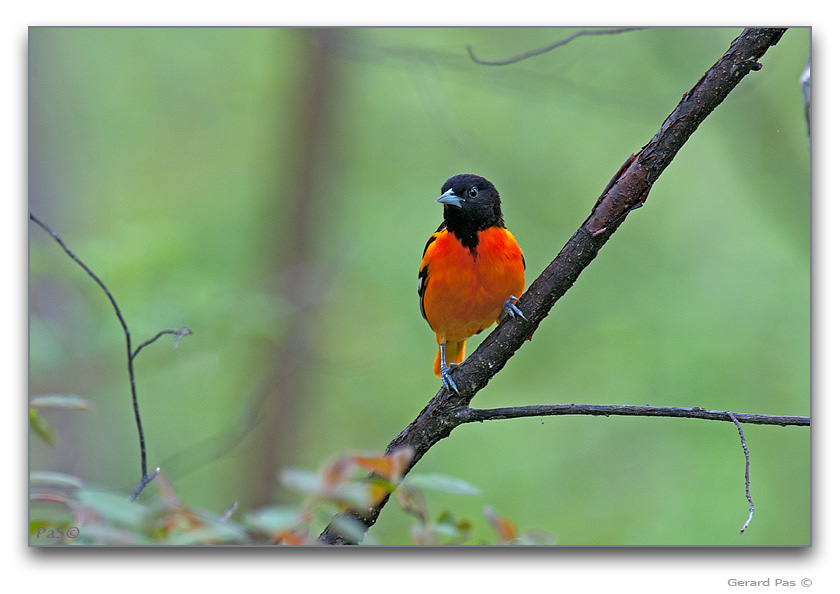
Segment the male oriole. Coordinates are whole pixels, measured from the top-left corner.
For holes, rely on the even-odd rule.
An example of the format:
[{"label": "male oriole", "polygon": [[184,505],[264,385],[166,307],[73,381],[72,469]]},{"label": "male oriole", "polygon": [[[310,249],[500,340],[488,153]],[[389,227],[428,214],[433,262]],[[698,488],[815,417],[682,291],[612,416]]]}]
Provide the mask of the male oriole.
[{"label": "male oriole", "polygon": [[515,304],[524,289],[524,257],[513,235],[506,228],[502,217],[499,193],[490,181],[477,175],[461,174],[449,178],[444,184],[436,201],[443,204],[443,222],[426,243],[420,268],[418,287],[421,313],[435,333],[439,347],[433,367],[434,374],[442,378],[443,385],[452,392],[458,391],[448,371],[451,365],[461,364],[465,357],[466,339],[499,321],[504,313],[525,318]]}]

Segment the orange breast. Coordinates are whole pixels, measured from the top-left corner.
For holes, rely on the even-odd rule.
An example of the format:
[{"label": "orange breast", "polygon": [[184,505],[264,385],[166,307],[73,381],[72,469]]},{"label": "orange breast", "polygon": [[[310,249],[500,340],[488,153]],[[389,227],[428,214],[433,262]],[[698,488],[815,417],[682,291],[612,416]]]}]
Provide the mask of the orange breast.
[{"label": "orange breast", "polygon": [[479,242],[474,254],[467,249],[449,231],[444,231],[428,247],[421,266],[428,266],[427,281],[423,304],[427,320],[436,334],[439,344],[464,340],[498,321],[502,313],[502,304],[512,295],[520,297],[524,289],[524,267],[521,250],[512,234],[506,228],[492,227],[479,233]]}]

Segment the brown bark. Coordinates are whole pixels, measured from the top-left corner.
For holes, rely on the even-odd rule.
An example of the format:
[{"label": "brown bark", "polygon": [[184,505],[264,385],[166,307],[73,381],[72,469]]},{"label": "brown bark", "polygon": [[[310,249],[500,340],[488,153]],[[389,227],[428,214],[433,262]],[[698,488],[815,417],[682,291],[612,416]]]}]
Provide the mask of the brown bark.
[{"label": "brown bark", "polygon": [[[414,421],[387,446],[386,453],[409,445],[413,450],[413,458],[404,473],[409,471],[433,445],[450,434],[459,424],[481,420],[464,413],[472,399],[532,335],[558,299],[564,295],[631,211],[643,205],[653,184],[704,119],[715,109],[748,73],[761,68],[758,59],[781,38],[785,29],[752,28],[744,30],[732,43],[729,49],[683,97],[648,144],[625,162],[597,200],[590,215],[554,259],[522,296],[518,304],[527,319],[505,320],[493,330],[470,357],[451,373],[461,393],[453,395],[442,388]],[[366,529],[374,524],[387,500],[361,512],[346,512],[343,519],[360,523]],[[319,537],[324,544],[355,544],[355,539],[346,537],[331,523]]]}]

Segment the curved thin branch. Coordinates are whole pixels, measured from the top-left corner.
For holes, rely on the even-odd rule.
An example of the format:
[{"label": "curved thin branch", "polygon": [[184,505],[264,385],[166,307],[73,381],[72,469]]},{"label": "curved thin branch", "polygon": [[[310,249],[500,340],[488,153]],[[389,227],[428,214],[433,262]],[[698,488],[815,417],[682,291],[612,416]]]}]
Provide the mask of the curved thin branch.
[{"label": "curved thin branch", "polygon": [[129,359],[132,355],[131,348],[131,341],[129,329],[120,309],[117,304],[115,299],[107,287],[92,270],[73,253],[58,234],[50,227],[41,221],[30,212],[29,218],[49,234],[54,239],[70,258],[76,262],[100,287],[109,299],[123,329],[127,341]]},{"label": "curved thin branch", "polygon": [[140,344],[136,349],[132,350],[131,335],[128,326],[118,305],[111,292],[99,277],[71,251],[56,231],[41,221],[30,212],[29,218],[49,234],[54,239],[70,258],[78,264],[99,286],[107,296],[119,320],[124,332],[127,354],[127,363],[133,408],[138,434],[141,459],[141,481],[131,494],[130,499],[134,501],[146,485],[150,482],[159,474],[161,468],[156,468],[150,475],[147,471],[147,459],[144,434],[139,407],[136,386],[134,367],[134,359],[143,348],[151,344],[165,334],[176,334],[174,348],[177,348],[179,342],[182,337],[193,333],[188,327],[180,330],[163,330],[152,338]]},{"label": "curved thin branch", "polygon": [[741,528],[740,532],[742,535],[749,525],[754,515],[754,505],[750,491],[750,462],[749,451],[741,425],[738,419],[734,413],[728,413],[731,420],[735,425],[739,434],[742,447],[745,457],[745,492],[749,505],[749,510],[747,519]]},{"label": "curved thin branch", "polygon": [[502,66],[511,64],[539,55],[546,53],[566,44],[578,37],[586,35],[608,35],[646,29],[646,27],[623,27],[625,28],[605,29],[583,29],[559,41],[544,47],[531,50],[504,60],[493,61],[480,59],[475,54],[471,46],[466,47],[468,53],[473,62],[483,65]]},{"label": "curved thin branch", "polygon": [[186,327],[179,330],[168,329],[159,332],[153,337],[145,341],[139,345],[137,347],[132,354],[132,359],[136,357],[142,349],[151,344],[166,334],[174,334],[175,337],[173,345],[173,349],[177,349],[179,343],[181,338],[186,335],[192,334],[192,330]]},{"label": "curved thin branch", "polygon": [[[442,388],[412,423],[401,432],[386,448],[386,454],[409,445],[415,454],[403,473],[408,472],[434,444],[448,436],[462,422],[458,417],[479,390],[485,386],[534,332],[556,302],[571,287],[585,267],[593,261],[599,250],[632,211],[642,206],[653,184],[704,119],[714,110],[746,75],[761,68],[758,59],[781,38],[785,29],[747,28],[735,39],[728,50],[681,100],[648,144],[624,163],[597,200],[590,215],[554,259],[522,296],[518,304],[527,320],[503,320],[487,337],[470,357],[451,373],[461,393],[452,396]],[[346,512],[342,520],[356,523],[368,528],[374,524],[387,501],[387,497],[367,510]],[[329,544],[356,544],[357,540],[341,533],[338,522],[333,521],[320,536],[320,541]]]}]

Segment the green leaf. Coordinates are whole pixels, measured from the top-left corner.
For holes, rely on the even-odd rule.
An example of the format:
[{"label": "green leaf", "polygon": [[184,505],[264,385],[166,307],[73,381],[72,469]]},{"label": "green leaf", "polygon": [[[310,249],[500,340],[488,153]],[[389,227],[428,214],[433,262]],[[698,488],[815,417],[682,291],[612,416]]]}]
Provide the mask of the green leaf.
[{"label": "green leaf", "polygon": [[455,523],[445,522],[438,522],[433,525],[433,530],[438,534],[450,538],[456,538],[460,536],[460,533]]},{"label": "green leaf", "polygon": [[44,442],[53,447],[57,444],[56,432],[53,426],[41,416],[36,408],[30,408],[30,427]]},{"label": "green leaf", "polygon": [[417,488],[437,491],[461,495],[476,495],[480,493],[479,489],[466,481],[458,478],[436,473],[430,473],[426,474],[412,474],[410,478],[406,478],[406,482]]},{"label": "green leaf", "polygon": [[104,491],[99,491],[88,488],[81,488],[78,493],[78,498],[80,502],[98,514],[106,522],[138,530],[141,528],[146,515],[146,508],[139,503],[130,501],[126,496]]},{"label": "green leaf", "polygon": [[465,539],[469,537],[472,529],[472,524],[466,519],[458,521],[454,515],[448,511],[442,512],[433,526],[434,531],[438,534],[453,539]]},{"label": "green leaf", "polygon": [[280,472],[280,481],[285,487],[308,494],[319,495],[323,491],[322,478],[319,473],[302,469],[286,469]]},{"label": "green leaf", "polygon": [[524,534],[515,540],[515,544],[526,545],[534,545],[538,546],[555,545],[558,539],[555,536],[545,532],[534,530],[536,531],[531,531]]},{"label": "green leaf", "polygon": [[371,504],[371,494],[370,485],[357,481],[336,483],[332,484],[326,481],[321,473],[299,469],[285,469],[280,474],[280,482],[288,488],[312,495],[324,500],[346,504],[356,508],[366,507]]},{"label": "green leaf", "polygon": [[78,535],[66,544],[122,546],[152,545],[157,544],[145,535],[131,529],[119,528],[112,525],[100,524],[87,524],[79,528]]},{"label": "green leaf", "polygon": [[251,512],[246,515],[243,523],[250,528],[270,533],[280,532],[294,528],[301,524],[303,520],[300,509],[294,506],[267,506]]},{"label": "green leaf", "polygon": [[82,410],[86,410],[91,408],[91,402],[79,396],[70,394],[48,394],[33,397],[30,401],[30,407],[41,408],[60,408]]},{"label": "green leaf", "polygon": [[44,471],[32,471],[29,476],[30,486],[46,486],[68,488],[82,488],[84,483],[77,477],[63,473]]},{"label": "green leaf", "polygon": [[247,534],[245,530],[235,524],[204,518],[204,525],[198,528],[175,533],[166,540],[165,544],[176,545],[226,544],[247,542]]},{"label": "green leaf", "polygon": [[372,504],[371,485],[361,482],[347,483],[349,484],[340,485],[334,489],[324,498],[334,502],[344,504],[357,509],[362,509]]},{"label": "green leaf", "polygon": [[[365,538],[367,531],[366,527],[358,520],[352,517],[336,516],[330,521],[332,529],[337,533],[340,534],[346,539],[354,542],[361,543]],[[374,544],[368,536],[368,544]]]}]

